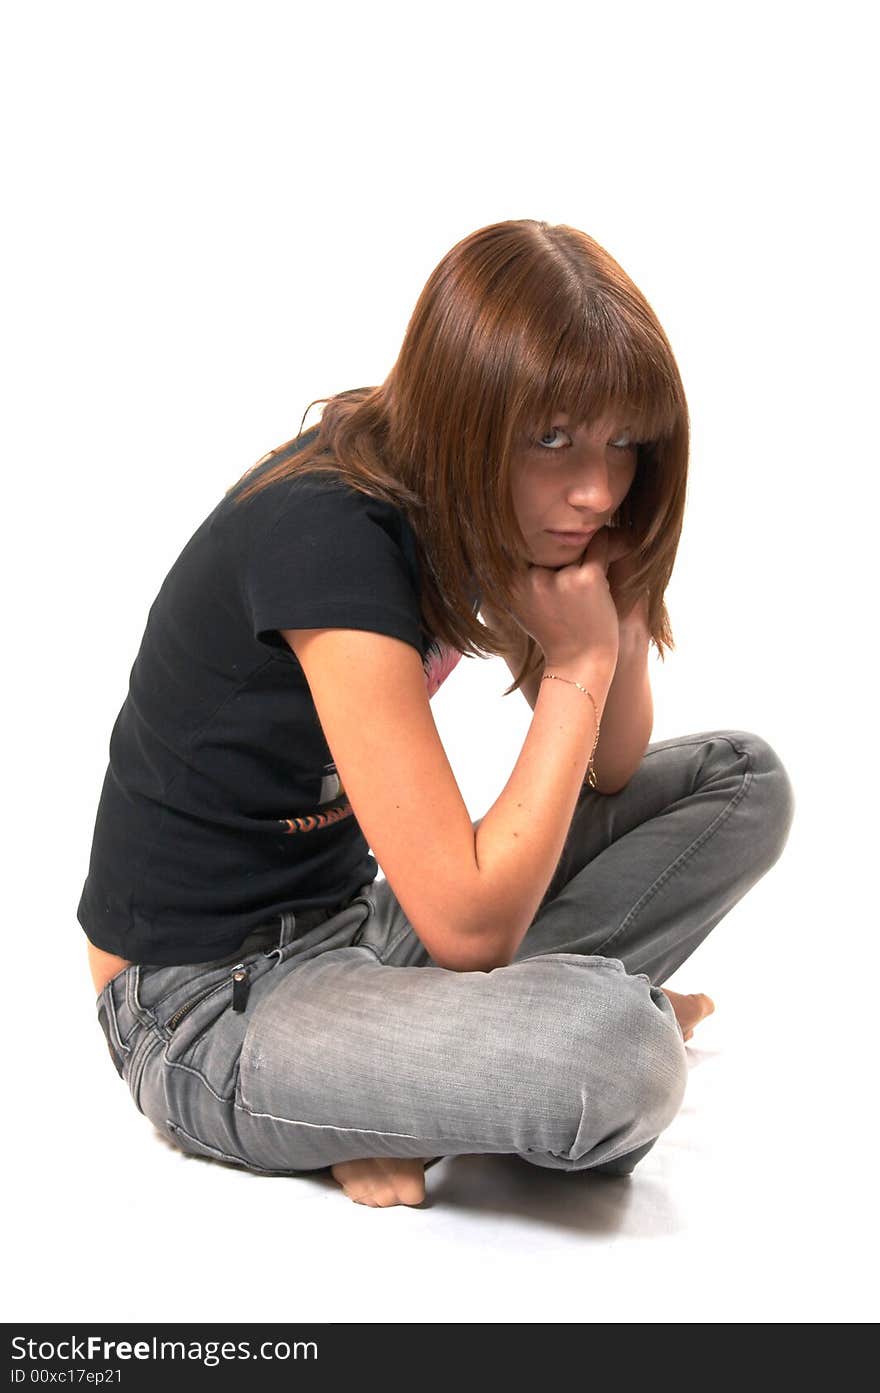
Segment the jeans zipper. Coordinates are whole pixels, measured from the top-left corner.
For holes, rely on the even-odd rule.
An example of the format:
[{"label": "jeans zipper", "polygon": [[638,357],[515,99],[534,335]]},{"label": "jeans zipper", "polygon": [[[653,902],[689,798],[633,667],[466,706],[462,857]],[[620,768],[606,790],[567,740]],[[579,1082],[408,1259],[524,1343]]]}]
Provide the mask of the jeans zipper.
[{"label": "jeans zipper", "polygon": [[232,1010],[238,1012],[244,1011],[249,990],[249,971],[244,963],[238,963],[230,971],[230,975],[197,995],[178,1009],[166,1023],[166,1029],[173,1032],[185,1016],[198,1005],[223,988],[232,980]]}]

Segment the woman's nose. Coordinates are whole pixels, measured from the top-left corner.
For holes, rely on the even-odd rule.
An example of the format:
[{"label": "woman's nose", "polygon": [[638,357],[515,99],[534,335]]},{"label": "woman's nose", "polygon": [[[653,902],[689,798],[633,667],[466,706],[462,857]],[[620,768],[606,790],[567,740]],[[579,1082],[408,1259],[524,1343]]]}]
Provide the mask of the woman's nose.
[{"label": "woman's nose", "polygon": [[567,501],[572,507],[587,509],[594,515],[598,515],[610,509],[614,503],[613,494],[609,480],[607,467],[601,466],[586,467],[571,484],[567,492]]}]

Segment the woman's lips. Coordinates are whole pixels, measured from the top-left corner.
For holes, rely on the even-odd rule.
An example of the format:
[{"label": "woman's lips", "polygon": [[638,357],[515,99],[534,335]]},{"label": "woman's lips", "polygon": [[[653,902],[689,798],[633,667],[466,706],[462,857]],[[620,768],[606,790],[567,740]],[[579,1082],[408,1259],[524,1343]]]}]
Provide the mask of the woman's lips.
[{"label": "woman's lips", "polygon": [[562,532],[547,529],[548,535],[565,544],[583,546],[595,533],[598,529],[586,532]]}]

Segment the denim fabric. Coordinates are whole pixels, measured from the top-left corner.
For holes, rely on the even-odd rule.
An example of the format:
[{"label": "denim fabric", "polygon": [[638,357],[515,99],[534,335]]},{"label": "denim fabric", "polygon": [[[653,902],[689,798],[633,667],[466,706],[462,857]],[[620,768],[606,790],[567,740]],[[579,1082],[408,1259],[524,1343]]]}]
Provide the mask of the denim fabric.
[{"label": "denim fabric", "polygon": [[[758,735],[737,730],[706,732],[652,743],[630,784],[611,797],[583,789],[560,861],[537,913],[512,963],[489,972],[455,972],[434,964],[384,879],[371,883],[340,909],[284,915],[253,933],[228,960],[188,966],[133,965],[111,980],[97,999],[98,1013],[113,1059],[141,1112],[184,1151],[272,1174],[294,1175],[362,1156],[429,1157],[467,1153],[512,1153],[539,1167],[628,1175],[678,1113],[685,1092],[687,1065],[682,1033],[662,984],[778,859],[788,838],[796,804],[790,779],[776,752]],[[245,1009],[234,1011],[232,972],[248,977]]]}]

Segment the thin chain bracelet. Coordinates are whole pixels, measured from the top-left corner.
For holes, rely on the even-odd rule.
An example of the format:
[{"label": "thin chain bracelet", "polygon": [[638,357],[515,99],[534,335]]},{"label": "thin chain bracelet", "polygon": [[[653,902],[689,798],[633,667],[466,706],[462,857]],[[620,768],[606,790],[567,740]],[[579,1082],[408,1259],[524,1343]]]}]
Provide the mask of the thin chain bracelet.
[{"label": "thin chain bracelet", "polygon": [[589,697],[594,707],[597,726],[596,736],[588,764],[587,774],[584,781],[593,789],[597,789],[597,780],[592,761],[598,743],[600,720],[597,705],[591,693],[580,683],[572,679],[567,679],[556,674],[544,673],[541,680],[551,679],[556,680],[561,680],[575,686],[582,692]]}]

